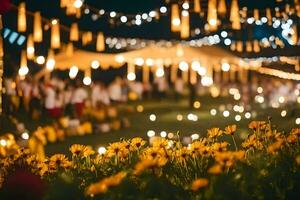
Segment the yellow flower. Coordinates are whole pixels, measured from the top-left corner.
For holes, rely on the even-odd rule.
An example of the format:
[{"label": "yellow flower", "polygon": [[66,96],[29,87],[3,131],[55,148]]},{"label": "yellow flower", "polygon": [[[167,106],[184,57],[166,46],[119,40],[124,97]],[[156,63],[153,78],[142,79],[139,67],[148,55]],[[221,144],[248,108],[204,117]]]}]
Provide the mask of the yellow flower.
[{"label": "yellow flower", "polygon": [[208,136],[210,138],[215,138],[222,135],[223,131],[218,128],[212,128],[207,130]]},{"label": "yellow flower", "polygon": [[42,176],[46,173],[48,172],[48,165],[44,163],[39,163],[37,166],[38,171],[40,176]]},{"label": "yellow flower", "polygon": [[287,140],[288,143],[295,143],[299,140],[298,139],[297,135],[289,135],[286,140]]},{"label": "yellow flower", "polygon": [[122,142],[117,142],[110,144],[107,149],[107,156],[110,158],[116,156],[121,158],[125,158],[129,153],[129,150],[126,148],[125,147],[126,143]]},{"label": "yellow flower", "polygon": [[226,142],[222,142],[220,143],[213,143],[212,148],[213,150],[219,152],[226,151],[227,149],[228,143]]},{"label": "yellow flower", "polygon": [[297,155],[295,159],[298,166],[299,164],[300,166],[300,154],[298,155]]},{"label": "yellow flower", "polygon": [[291,134],[294,135],[300,136],[300,128],[294,128],[291,130]]},{"label": "yellow flower", "polygon": [[51,170],[55,170],[60,167],[65,168],[67,168],[71,166],[71,162],[67,159],[65,155],[61,154],[56,154],[52,156],[51,155],[49,163],[49,167]]},{"label": "yellow flower", "polygon": [[142,157],[147,159],[148,158],[155,159],[159,157],[166,157],[166,152],[162,149],[158,147],[150,147],[146,149],[145,150],[142,155]]},{"label": "yellow flower", "polygon": [[190,153],[188,149],[186,148],[188,147],[182,147],[182,148],[176,151],[176,160],[177,158],[180,163],[185,163],[187,160],[189,156],[189,152]]},{"label": "yellow flower", "polygon": [[267,149],[267,152],[274,154],[275,153],[282,148],[283,142],[284,141],[277,141],[274,143],[269,145]]},{"label": "yellow flower", "polygon": [[152,146],[155,147],[163,148],[167,147],[168,143],[168,140],[164,138],[155,138],[153,141]]},{"label": "yellow flower", "polygon": [[155,159],[144,159],[142,160],[135,165],[134,172],[132,172],[136,175],[139,175],[144,171],[149,168],[151,168],[155,166],[156,166],[157,163]]},{"label": "yellow flower", "polygon": [[235,159],[239,160],[243,160],[245,157],[245,151],[236,151],[238,152],[234,152]]},{"label": "yellow flower", "polygon": [[192,182],[191,189],[194,191],[196,191],[202,188],[207,186],[209,182],[208,179],[204,178],[200,178],[198,179],[197,179]]},{"label": "yellow flower", "polygon": [[236,133],[237,126],[235,125],[230,125],[226,127],[225,128],[225,133],[229,135],[234,135],[235,131]]},{"label": "yellow flower", "polygon": [[222,171],[222,166],[218,164],[217,164],[213,166],[208,169],[208,173],[216,175],[222,173],[223,169]]},{"label": "yellow flower", "polygon": [[256,131],[259,130],[264,130],[267,126],[266,122],[264,121],[252,121],[248,126],[249,128]]},{"label": "yellow flower", "polygon": [[160,167],[164,166],[167,162],[167,159],[164,157],[158,157],[154,159],[152,158],[147,158],[143,159],[135,165],[134,170],[134,172],[132,172],[136,175],[140,175],[143,172],[148,169]]},{"label": "yellow flower", "polygon": [[263,144],[258,140],[255,134],[252,135],[251,135],[242,143],[242,147],[247,149],[251,148],[255,148],[261,150],[263,148]]},{"label": "yellow flower", "polygon": [[97,194],[105,193],[108,189],[110,187],[119,185],[126,176],[128,174],[125,172],[120,172],[115,175],[105,178],[100,181],[96,183],[94,183],[90,185],[86,188],[86,195],[93,196]]},{"label": "yellow flower", "polygon": [[143,146],[144,146],[146,142],[141,138],[137,137],[133,138],[130,142],[130,146],[131,145],[133,151],[139,149]]},{"label": "yellow flower", "polygon": [[74,156],[78,156],[87,157],[92,155],[96,153],[92,150],[92,148],[91,147],[78,144],[75,144],[71,146],[70,149],[70,150]]}]

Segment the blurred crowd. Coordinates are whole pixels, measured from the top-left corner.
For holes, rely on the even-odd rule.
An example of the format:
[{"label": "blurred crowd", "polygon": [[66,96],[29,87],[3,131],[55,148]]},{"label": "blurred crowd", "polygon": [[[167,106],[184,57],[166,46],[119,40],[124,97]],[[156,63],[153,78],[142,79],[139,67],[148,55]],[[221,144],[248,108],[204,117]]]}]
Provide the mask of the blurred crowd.
[{"label": "blurred crowd", "polygon": [[55,77],[46,82],[38,81],[32,78],[28,77],[23,80],[15,80],[7,77],[4,81],[4,93],[3,100],[5,113],[13,113],[23,109],[32,116],[40,115],[43,110],[52,118],[58,118],[62,116],[69,116],[73,118],[80,118],[85,107],[95,109],[111,105],[111,104],[126,103],[128,99],[133,100],[148,98],[163,98],[172,91],[172,98],[179,99],[184,93],[186,89],[190,90],[191,103],[198,96],[209,94],[214,97],[230,95],[230,89],[236,88],[238,91],[235,99],[247,104],[254,100],[256,100],[268,106],[277,107],[282,104],[293,103],[299,101],[299,95],[300,85],[295,82],[277,79],[265,79],[258,81],[254,81],[250,84],[228,83],[217,83],[210,87],[203,87],[201,83],[194,85],[189,84],[189,88],[183,79],[179,78],[172,84],[164,77],[157,77],[150,83],[144,83],[137,81],[131,81],[117,76],[110,84],[106,85],[99,81],[93,81],[90,86],[86,86],[80,81],[61,80]]},{"label": "blurred crowd", "polygon": [[167,90],[167,82],[163,79],[155,81],[154,85],[146,84],[136,81],[131,81],[118,77],[113,81],[107,85],[99,81],[94,81],[91,85],[86,86],[80,81],[61,80],[57,78],[53,78],[46,82],[38,81],[28,76],[25,80],[15,80],[11,78],[6,78],[4,82],[4,96],[3,100],[4,108],[4,113],[11,114],[22,109],[31,114],[31,116],[39,115],[41,111],[45,111],[51,118],[58,118],[62,116],[69,116],[73,118],[80,118],[85,107],[95,109],[115,104],[124,103],[128,101],[128,99],[135,100],[151,96],[154,89],[156,92],[154,96],[162,97]]}]

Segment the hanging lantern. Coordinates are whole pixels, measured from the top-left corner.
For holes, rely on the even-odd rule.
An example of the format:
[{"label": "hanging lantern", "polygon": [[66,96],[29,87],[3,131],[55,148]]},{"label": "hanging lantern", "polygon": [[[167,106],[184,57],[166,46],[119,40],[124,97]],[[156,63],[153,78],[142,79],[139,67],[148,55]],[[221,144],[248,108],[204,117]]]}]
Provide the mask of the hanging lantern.
[{"label": "hanging lantern", "polygon": [[55,67],[55,62],[56,64],[54,56],[54,52],[51,48],[50,50],[49,48],[48,55],[46,63],[46,69],[49,71],[53,71]]},{"label": "hanging lantern", "polygon": [[156,77],[163,77],[164,75],[165,74],[163,65],[160,64],[156,69],[155,73]]},{"label": "hanging lantern", "polygon": [[188,83],[189,79],[189,72],[187,69],[186,71],[183,71],[181,72],[182,76],[182,80],[185,82],[183,83]]},{"label": "hanging lantern", "polygon": [[247,9],[247,7],[243,7],[241,11],[240,12],[241,17],[243,18],[247,18],[248,7]]},{"label": "hanging lantern", "polygon": [[271,27],[272,23],[272,18],[271,9],[270,8],[266,8],[266,16],[268,20],[268,25],[270,25]]},{"label": "hanging lantern", "polygon": [[237,50],[236,49],[236,43],[234,42],[232,42],[230,46],[230,50],[233,51]]},{"label": "hanging lantern", "polygon": [[143,80],[143,83],[149,83],[149,77],[150,67],[148,66],[143,66],[143,78],[142,76]]},{"label": "hanging lantern", "polygon": [[27,43],[27,59],[31,60],[34,59],[34,54],[35,50],[34,47],[34,43],[32,34],[30,34],[29,36],[28,34]]},{"label": "hanging lantern", "polygon": [[200,15],[201,11],[201,0],[194,0],[194,11],[195,13],[199,13]]},{"label": "hanging lantern", "polygon": [[287,14],[291,14],[290,11],[291,13],[291,9],[289,4],[286,4],[285,7],[285,13]]},{"label": "hanging lantern", "polygon": [[33,38],[34,42],[42,42],[43,38],[42,21],[40,12],[36,12],[34,13],[34,17],[33,34]]},{"label": "hanging lantern", "polygon": [[128,63],[127,70],[127,79],[130,81],[134,81],[136,78],[135,70],[135,66],[134,63],[130,63],[132,62]]},{"label": "hanging lantern", "polygon": [[177,4],[173,4],[171,7],[171,31],[174,32],[178,32],[180,31],[180,27],[181,23],[179,13],[179,8]]},{"label": "hanging lantern", "polygon": [[298,43],[299,38],[298,37],[298,31],[297,26],[295,23],[292,27],[292,35],[291,39],[292,43],[290,44],[295,45],[299,44]]},{"label": "hanging lantern", "polygon": [[76,23],[72,23],[70,30],[70,41],[78,41],[79,39],[79,33],[78,24]]},{"label": "hanging lantern", "polygon": [[190,34],[190,23],[189,12],[185,10],[183,12],[182,10],[181,17],[181,37],[182,39],[186,39],[189,38]]},{"label": "hanging lantern", "polygon": [[240,30],[241,28],[240,20],[239,9],[238,0],[232,0],[230,14],[230,20],[232,23],[232,28],[235,30]]},{"label": "hanging lantern", "polygon": [[296,4],[295,7],[297,14],[298,17],[300,17],[300,4]]},{"label": "hanging lantern", "polygon": [[208,8],[207,19],[209,26],[209,30],[211,31],[215,31],[217,28],[217,1],[215,0],[209,0],[208,3]]},{"label": "hanging lantern", "polygon": [[259,10],[258,9],[254,9],[253,12],[253,16],[255,20],[259,20]]},{"label": "hanging lantern", "polygon": [[18,8],[18,32],[26,32],[26,6],[25,2],[24,2],[20,3],[20,4]]},{"label": "hanging lantern", "polygon": [[247,41],[246,44],[246,52],[252,52],[252,45],[251,41]]},{"label": "hanging lantern", "polygon": [[53,19],[51,22],[52,26],[51,27],[51,48],[55,49],[60,48],[60,32],[59,21],[57,19]]},{"label": "hanging lantern", "polygon": [[242,52],[243,50],[243,42],[241,41],[237,41],[236,49],[238,52]]},{"label": "hanging lantern", "polygon": [[236,76],[236,66],[234,65],[233,64],[231,68],[233,68],[230,70],[230,74],[229,77],[230,75],[230,80],[231,82],[235,82]]},{"label": "hanging lantern", "polygon": [[99,32],[97,36],[97,40],[96,47],[97,51],[104,51],[105,49],[105,41],[104,36],[102,32]]},{"label": "hanging lantern", "polygon": [[190,69],[190,82],[193,86],[194,85],[197,83],[197,71],[196,71],[191,68]]},{"label": "hanging lantern", "polygon": [[68,1],[66,5],[66,14],[69,15],[76,15],[77,11],[77,9],[74,5],[74,4],[73,0],[68,0]]},{"label": "hanging lantern", "polygon": [[295,71],[299,72],[300,70],[300,61],[299,59],[295,65]]},{"label": "hanging lantern", "polygon": [[20,63],[20,67],[18,71],[19,76],[20,76],[23,80],[28,73],[29,71],[27,64],[26,52],[24,51],[22,51],[21,54]]},{"label": "hanging lantern", "polygon": [[70,0],[60,0],[60,7],[63,8],[67,6],[69,4]]},{"label": "hanging lantern", "polygon": [[171,78],[171,82],[174,83],[177,79],[177,67],[174,63],[171,67],[171,76],[170,74]]},{"label": "hanging lantern", "polygon": [[256,53],[260,52],[260,48],[259,41],[258,40],[254,40],[253,43],[253,51]]},{"label": "hanging lantern", "polygon": [[218,13],[219,15],[224,17],[226,14],[226,1],[224,0],[220,0],[218,6]]},{"label": "hanging lantern", "polygon": [[282,17],[281,16],[281,14],[279,8],[276,9],[275,7],[275,16],[278,18]]},{"label": "hanging lantern", "polygon": [[90,43],[91,42],[93,37],[92,32],[89,31],[82,34],[82,45],[84,46]]},{"label": "hanging lantern", "polygon": [[74,51],[73,43],[71,42],[69,42],[66,47],[66,54],[69,58],[70,57],[73,55]]},{"label": "hanging lantern", "polygon": [[89,69],[86,69],[84,73],[83,84],[87,86],[91,84],[92,81],[91,76],[91,68],[87,68]]}]

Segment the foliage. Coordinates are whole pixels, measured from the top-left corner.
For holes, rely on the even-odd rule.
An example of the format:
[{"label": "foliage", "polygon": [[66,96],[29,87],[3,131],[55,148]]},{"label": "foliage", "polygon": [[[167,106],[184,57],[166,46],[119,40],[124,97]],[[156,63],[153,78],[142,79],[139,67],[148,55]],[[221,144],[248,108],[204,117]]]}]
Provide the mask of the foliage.
[{"label": "foliage", "polygon": [[[147,145],[142,138],[134,138],[130,140],[123,140],[111,144],[107,147],[107,151],[102,154],[96,153],[91,147],[77,144],[71,145],[70,150],[73,155],[69,158],[61,153],[42,160],[25,149],[20,149],[14,154],[1,160],[0,180],[2,187],[0,195],[9,196],[13,188],[10,184],[12,177],[18,172],[30,173],[44,181],[45,188],[44,199],[296,199],[300,194],[300,149],[299,144],[300,128],[294,128],[288,133],[279,132],[273,128],[270,122],[254,121],[249,124],[251,131],[247,139],[238,147],[235,141],[237,125],[229,125],[223,130],[216,128],[209,129],[206,137],[194,141],[186,147],[179,141],[169,140],[161,138],[154,139],[152,145]],[[226,141],[232,140],[232,145]]]}]

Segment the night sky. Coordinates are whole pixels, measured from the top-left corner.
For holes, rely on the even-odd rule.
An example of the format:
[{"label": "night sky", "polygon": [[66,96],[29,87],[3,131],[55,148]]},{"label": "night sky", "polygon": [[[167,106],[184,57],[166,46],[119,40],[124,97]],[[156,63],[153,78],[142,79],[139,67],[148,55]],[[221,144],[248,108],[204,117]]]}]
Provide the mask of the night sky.
[{"label": "night sky", "polygon": [[[96,32],[100,31],[104,32],[106,36],[133,38],[153,39],[157,40],[161,39],[179,41],[180,39],[179,34],[170,32],[170,15],[161,16],[158,21],[154,21],[150,23],[144,23],[138,26],[115,25],[112,23],[108,23],[108,17],[103,17],[95,21],[91,20],[91,14],[85,15],[84,13],[79,20],[74,17],[66,16],[64,9],[60,8],[60,0],[26,0],[27,10],[32,12],[41,11],[42,16],[49,19],[54,18],[58,18],[61,24],[69,27],[72,22],[78,22],[80,30]],[[165,4],[163,0],[84,0],[87,4],[98,9],[103,9],[108,12],[112,11],[121,12],[125,14],[136,14],[158,9]],[[220,33],[223,29],[229,33],[229,37],[234,40],[245,40],[259,39],[273,35],[277,36],[281,38],[281,29],[275,29],[266,25],[259,26],[246,24],[242,26],[242,30],[236,31],[231,30],[227,16],[224,20],[224,27],[215,33]],[[275,4],[275,0],[239,0],[240,8],[247,6],[249,11],[255,8],[263,10],[267,7],[273,8],[277,6],[282,9],[284,8],[284,3],[288,2],[292,3],[294,0],[284,0],[280,3]],[[286,47],[283,49],[263,49],[260,55],[255,55],[244,53],[237,55],[246,57],[254,56],[293,55],[300,55],[300,47],[291,47],[285,40]],[[8,43],[5,39],[5,46],[6,54],[5,61],[9,65],[18,65],[20,50],[27,45],[20,46]],[[4,15],[4,26],[16,32],[17,18],[17,9],[12,7],[11,11]],[[50,30],[44,33],[44,41],[40,44],[36,45],[36,52],[46,55],[50,40]],[[192,30],[198,27],[203,28],[206,17],[202,18],[197,14],[191,13],[191,28]],[[79,43],[74,44],[76,47],[94,51],[96,45],[93,44],[83,47]],[[61,31],[61,38],[64,42],[68,42],[69,33]],[[28,17],[28,28],[29,32],[23,35],[29,34],[32,30],[32,25],[33,17]],[[201,34],[190,38],[191,39],[201,38],[212,33]],[[207,0],[202,0],[202,6],[205,10],[207,6]],[[22,1],[18,0],[12,0],[14,5],[18,5]],[[230,8],[229,6],[231,1],[227,1],[227,14]],[[297,17],[296,21],[299,26],[299,21]],[[191,9],[194,6],[190,5]]]}]

